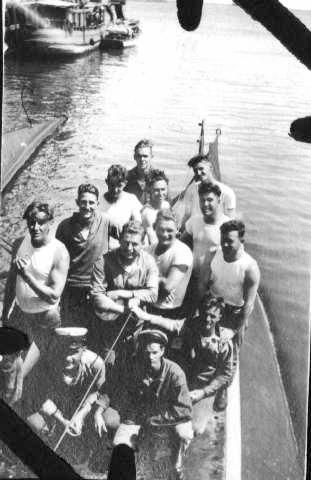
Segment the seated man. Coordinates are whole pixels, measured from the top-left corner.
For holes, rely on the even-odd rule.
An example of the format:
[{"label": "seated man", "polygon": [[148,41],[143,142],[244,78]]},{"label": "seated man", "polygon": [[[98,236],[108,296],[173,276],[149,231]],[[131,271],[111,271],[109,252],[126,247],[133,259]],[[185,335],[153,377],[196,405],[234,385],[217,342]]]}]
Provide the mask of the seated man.
[{"label": "seated man", "polygon": [[143,207],[134,194],[123,191],[127,183],[127,170],[120,165],[113,165],[108,169],[108,173],[106,181],[109,190],[103,195],[103,199],[100,208],[108,217],[110,222],[110,230],[109,249],[117,248],[119,245],[119,239],[123,226],[131,219],[141,221],[141,216],[140,212]]},{"label": "seated man", "polygon": [[29,234],[16,242],[13,248],[12,261],[10,270],[6,285],[2,320],[4,324],[15,327],[28,335],[31,345],[27,353],[23,366],[24,377],[30,372],[39,359],[40,355],[46,353],[49,347],[55,328],[60,326],[59,304],[61,295],[65,285],[69,264],[69,255],[65,246],[50,233],[50,225],[53,218],[53,211],[48,204],[38,201],[34,201],[27,207],[23,216],[27,223]]},{"label": "seated man", "polygon": [[193,410],[193,426],[195,434],[202,434],[206,429],[209,417],[208,413],[209,407],[207,399],[215,395],[213,406],[215,411],[220,411],[225,409],[227,405],[227,387],[231,384],[236,368],[236,354],[231,340],[223,341],[219,335],[218,324],[222,314],[224,306],[221,301],[212,297],[209,294],[204,296],[201,302],[199,310],[199,317],[195,317],[186,323],[183,333],[184,341],[183,347],[187,360],[187,369],[186,367],[187,378],[190,390],[190,396],[194,405]]},{"label": "seated man", "polygon": [[193,248],[193,272],[192,299],[200,301],[206,290],[210,276],[210,264],[217,248],[220,244],[220,226],[230,218],[222,214],[221,201],[221,192],[219,187],[215,184],[202,182],[199,187],[199,193],[201,213],[190,217],[185,226],[185,231],[180,239]]},{"label": "seated man", "polygon": [[[29,386],[29,391],[26,400],[27,421],[35,431],[44,436],[48,442],[54,445],[66,427],[71,438],[65,437],[60,450],[67,460],[71,461],[76,452],[78,457],[91,447],[92,433],[94,429],[92,422],[85,422],[92,407],[98,400],[98,391],[105,381],[105,364],[100,356],[85,348],[87,329],[74,327],[56,329],[57,342],[53,354],[45,364],[41,364],[41,384]],[[96,378],[94,386],[74,417],[74,413],[92,381]],[[111,415],[106,420],[106,424],[109,425],[109,419],[113,418],[107,397],[102,396],[100,406],[105,402],[106,412]],[[80,437],[83,431],[82,437],[74,439],[71,437]]]},{"label": "seated man", "polygon": [[153,157],[153,153],[152,151],[153,145],[151,141],[147,139],[141,139],[136,145],[134,149],[134,158],[136,162],[136,166],[128,172],[127,184],[124,190],[135,195],[141,204],[145,204],[148,200],[147,183],[147,179],[152,170],[151,162]]},{"label": "seated man", "polygon": [[235,218],[236,204],[236,197],[234,192],[230,187],[214,178],[213,173],[213,167],[209,159],[208,155],[197,155],[189,160],[188,166],[192,168],[194,173],[194,181],[187,189],[184,196],[185,210],[184,217],[182,223],[184,225],[188,218],[194,215],[200,214],[200,204],[198,190],[199,187],[202,182],[208,183],[209,182],[217,185],[221,191],[221,198],[220,200],[222,211],[225,215],[231,218]]},{"label": "seated man", "polygon": [[[159,330],[146,330],[139,333],[137,338],[138,344],[138,351],[128,350],[123,350],[117,360],[113,370],[112,382],[108,387],[112,407],[116,409],[120,415],[121,423],[115,435],[113,443],[115,447],[112,454],[109,478],[123,478],[121,469],[123,453],[129,456],[131,451],[133,458],[137,436],[141,427],[162,426],[173,428],[179,439],[180,445],[176,462],[176,468],[179,473],[182,467],[182,457],[193,436],[191,421],[191,404],[185,374],[177,364],[165,358],[164,354],[167,343],[167,336]],[[99,411],[104,411],[103,407],[99,407]]]},{"label": "seated man", "polygon": [[222,338],[232,338],[240,346],[242,343],[245,328],[247,328],[247,323],[253,309],[260,281],[260,272],[256,260],[245,252],[244,245],[245,226],[242,221],[232,220],[222,224],[220,228],[221,236],[221,248],[219,248],[211,263],[211,277],[209,282],[211,294],[216,297],[222,297],[226,303],[224,314],[220,324],[223,328],[222,333]]},{"label": "seated man", "polygon": [[[97,348],[101,348],[106,353],[113,343],[129,314],[132,307],[141,303],[152,303],[157,300],[158,290],[158,270],[152,255],[142,250],[142,239],[144,232],[141,222],[131,221],[122,228],[120,240],[120,247],[101,256],[95,264],[93,272],[91,293],[94,309],[97,316],[98,343]],[[123,334],[123,338],[127,334],[132,334],[136,327],[136,320],[132,316],[132,320]]]},{"label": "seated man", "polygon": [[158,211],[171,208],[167,200],[168,192],[168,179],[163,171],[159,170],[152,170],[147,179],[147,191],[149,192],[150,200],[143,208],[141,213],[142,219],[142,223],[146,232],[147,244],[151,245],[157,242],[157,238],[154,227]]},{"label": "seated man", "polygon": [[63,242],[69,252],[70,258],[70,265],[65,287],[61,300],[61,313],[63,326],[73,326],[75,325],[89,328],[91,310],[91,306],[89,302],[89,296],[91,275],[94,263],[97,258],[108,251],[109,220],[106,216],[98,211],[98,202],[99,192],[96,186],[89,184],[83,184],[79,186],[76,202],[79,210],[70,217],[62,221],[59,225],[56,232],[56,238]]}]

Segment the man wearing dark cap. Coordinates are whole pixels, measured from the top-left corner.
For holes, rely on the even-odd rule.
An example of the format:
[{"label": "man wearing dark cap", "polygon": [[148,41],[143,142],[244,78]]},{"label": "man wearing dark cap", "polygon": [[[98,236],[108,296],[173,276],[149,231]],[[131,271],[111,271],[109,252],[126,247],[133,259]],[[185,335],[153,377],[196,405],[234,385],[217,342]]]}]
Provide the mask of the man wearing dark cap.
[{"label": "man wearing dark cap", "polygon": [[143,139],[138,142],[134,148],[134,158],[137,166],[132,169],[128,171],[127,184],[125,188],[125,191],[135,195],[142,205],[146,204],[148,200],[147,189],[147,180],[148,176],[152,170],[151,164],[153,156],[152,147],[153,149],[153,143],[147,139]]},{"label": "man wearing dark cap", "polygon": [[3,324],[15,327],[23,331],[28,335],[31,345],[26,356],[23,367],[25,377],[38,360],[40,355],[48,350],[55,327],[60,326],[59,302],[66,280],[69,264],[69,255],[65,246],[50,233],[50,224],[53,219],[53,211],[48,204],[40,201],[34,201],[26,209],[22,219],[26,220],[29,234],[15,243],[13,248],[12,261],[5,291],[4,303],[2,320]]},{"label": "man wearing dark cap", "polygon": [[29,341],[27,335],[20,331],[9,327],[2,327],[0,330],[0,397],[11,406],[16,404],[22,397],[23,383],[23,378],[22,367],[23,361],[21,356],[22,352],[29,348]]},{"label": "man wearing dark cap", "polygon": [[[28,422],[37,432],[43,435],[51,442],[55,444],[64,429],[68,428],[68,434],[62,446],[62,450],[67,458],[76,451],[86,448],[86,443],[91,443],[93,426],[87,417],[98,400],[98,391],[105,381],[105,364],[101,357],[85,347],[87,328],[70,327],[56,328],[56,342],[47,362],[41,364],[41,376],[40,389],[37,393],[36,398],[32,398],[27,406],[28,412]],[[109,401],[106,396],[102,396],[100,405],[105,405],[107,413],[113,420],[113,412],[110,414]],[[74,417],[73,416],[88,388],[94,379],[94,384],[86,398],[78,410]],[[79,437],[76,439],[68,438],[68,436]],[[105,423],[109,425],[107,418]]]},{"label": "man wearing dark cap", "polygon": [[117,410],[120,416],[120,425],[114,437],[114,447],[111,462],[110,478],[116,478],[114,468],[119,468],[115,463],[121,452],[133,450],[136,448],[136,439],[141,426],[155,427],[166,426],[173,429],[180,441],[180,446],[176,462],[176,469],[180,472],[182,465],[182,457],[193,436],[191,420],[192,411],[191,402],[184,372],[177,364],[164,357],[165,349],[168,342],[167,336],[161,330],[151,329],[140,332],[137,337],[137,349],[122,350],[113,369],[111,382],[107,387],[110,400],[112,407]]},{"label": "man wearing dark cap", "polygon": [[78,192],[76,202],[78,209],[71,217],[67,218],[60,223],[56,232],[56,238],[63,242],[69,252],[70,258],[70,263],[68,275],[65,288],[62,295],[61,303],[62,326],[79,326],[89,328],[90,316],[92,310],[89,300],[90,282],[93,265],[98,257],[108,251],[109,220],[106,215],[99,212],[98,207],[99,192],[96,186],[89,184],[81,184],[78,188]]}]

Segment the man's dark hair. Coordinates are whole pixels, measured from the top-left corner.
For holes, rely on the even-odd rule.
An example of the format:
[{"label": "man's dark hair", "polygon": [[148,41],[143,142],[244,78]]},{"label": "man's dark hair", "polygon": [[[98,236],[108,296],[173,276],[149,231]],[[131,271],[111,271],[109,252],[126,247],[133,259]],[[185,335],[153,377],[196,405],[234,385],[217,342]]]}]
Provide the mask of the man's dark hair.
[{"label": "man's dark hair", "polygon": [[175,225],[177,224],[177,220],[174,212],[170,209],[162,209],[158,211],[157,215],[154,226],[155,225],[161,221],[163,220],[166,221],[172,221],[176,224]]},{"label": "man's dark hair", "polygon": [[204,161],[208,163],[211,163],[209,156],[209,154],[198,154],[191,158],[188,162],[188,166],[192,168],[194,168],[199,162]]},{"label": "man's dark hair", "polygon": [[138,234],[143,238],[145,231],[141,222],[138,221],[133,219],[130,219],[129,222],[124,225],[121,232],[121,238],[126,234]]},{"label": "man's dark hair", "polygon": [[218,185],[211,182],[202,182],[199,186],[198,190],[199,196],[201,196],[208,193],[212,193],[216,195],[217,197],[221,197],[221,190],[219,186]]},{"label": "man's dark hair", "polygon": [[134,149],[134,153],[136,153],[136,152],[139,148],[143,148],[148,147],[150,148],[152,154],[153,142],[151,140],[147,139],[143,138],[145,139],[141,139],[135,146]]},{"label": "man's dark hair", "polygon": [[78,200],[80,196],[85,193],[90,193],[96,196],[97,200],[99,197],[99,191],[97,187],[95,185],[91,184],[80,184],[78,188]]},{"label": "man's dark hair", "polygon": [[26,220],[27,221],[31,218],[36,214],[40,212],[43,212],[47,217],[47,221],[53,220],[54,216],[54,212],[52,207],[50,207],[48,203],[46,203],[39,201],[33,201],[32,203],[28,205],[24,213],[22,218]]},{"label": "man's dark hair", "polygon": [[164,171],[162,170],[157,169],[153,169],[147,176],[146,181],[147,187],[150,191],[150,189],[155,182],[163,180],[168,184],[169,182],[169,180],[166,175]]},{"label": "man's dark hair", "polygon": [[201,308],[206,307],[213,308],[217,308],[215,309],[219,310],[220,315],[222,315],[224,311],[225,307],[225,305],[224,301],[222,297],[216,298],[218,297],[213,297],[209,291],[207,292],[206,292],[201,300],[200,305]]},{"label": "man's dark hair", "polygon": [[107,177],[107,182],[112,179],[117,180],[120,182],[126,182],[127,180],[127,169],[121,165],[119,164],[114,164],[109,167]]},{"label": "man's dark hair", "polygon": [[231,231],[238,231],[239,238],[243,239],[245,234],[245,223],[240,220],[233,219],[224,223],[220,226],[220,230],[222,235]]}]

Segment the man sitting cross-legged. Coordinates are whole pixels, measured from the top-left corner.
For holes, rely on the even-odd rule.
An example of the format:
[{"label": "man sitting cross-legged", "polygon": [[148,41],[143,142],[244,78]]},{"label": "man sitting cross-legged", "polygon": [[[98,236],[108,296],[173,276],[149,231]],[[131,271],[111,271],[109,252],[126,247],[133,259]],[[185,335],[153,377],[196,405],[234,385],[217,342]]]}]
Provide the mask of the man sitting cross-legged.
[{"label": "man sitting cross-legged", "polygon": [[[167,336],[159,330],[144,330],[138,334],[137,339],[138,344],[136,349],[130,348],[121,351],[113,368],[112,382],[107,386],[112,407],[117,410],[120,416],[120,425],[116,432],[113,442],[114,446],[108,479],[125,478],[122,469],[124,454],[131,460],[127,467],[135,470],[134,459],[134,451],[137,445],[137,437],[141,427],[147,428],[163,426],[173,430],[179,439],[179,448],[176,460],[176,471],[181,472],[183,455],[193,436],[191,421],[191,404],[185,375],[182,369],[175,363],[165,358],[165,348],[167,344]],[[107,413],[103,407],[98,407],[97,416],[102,412]]]},{"label": "man sitting cross-legged", "polygon": [[[25,399],[25,405],[27,420],[33,429],[41,435],[54,447],[66,427],[69,431],[60,447],[60,451],[68,461],[77,461],[89,456],[91,447],[95,448],[93,441],[97,440],[94,434],[94,420],[89,414],[92,408],[98,401],[98,392],[105,380],[105,364],[101,357],[85,347],[87,329],[74,327],[56,328],[56,340],[53,352],[51,350],[49,361],[41,364],[41,378],[40,385],[33,385]],[[109,407],[109,399],[105,396],[101,395],[99,406],[105,404],[105,411],[109,418],[104,415],[105,425],[116,428],[108,422],[118,421]],[[74,413],[95,376],[96,380],[92,388],[73,419]]]},{"label": "man sitting cross-legged", "polygon": [[183,332],[184,340],[183,348],[186,356],[186,368],[187,378],[190,390],[190,396],[194,405],[193,412],[193,426],[195,434],[203,434],[208,424],[209,417],[208,413],[209,409],[209,397],[215,396],[213,404],[214,410],[218,411],[225,410],[227,403],[227,389],[233,379],[236,369],[236,364],[237,360],[236,349],[230,340],[225,341],[219,336],[218,323],[223,312],[224,306],[223,302],[206,294],[202,300],[199,309],[199,316],[192,319],[186,324]]}]

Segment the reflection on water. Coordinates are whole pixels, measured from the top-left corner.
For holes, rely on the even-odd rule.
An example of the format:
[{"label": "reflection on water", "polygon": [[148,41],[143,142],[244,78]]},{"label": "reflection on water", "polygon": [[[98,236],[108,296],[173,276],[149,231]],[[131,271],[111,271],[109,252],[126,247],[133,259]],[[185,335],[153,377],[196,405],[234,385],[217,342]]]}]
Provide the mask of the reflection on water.
[{"label": "reflection on water", "polygon": [[[57,216],[69,215],[74,207],[75,191],[80,182],[93,181],[103,190],[108,166],[113,162],[133,166],[133,146],[142,137],[152,138],[155,144],[154,163],[167,171],[171,179],[171,190],[175,191],[185,185],[190,175],[186,166],[187,159],[196,151],[197,121],[206,118],[207,137],[213,139],[216,127],[222,128],[220,151],[221,167],[224,180],[234,188],[247,225],[248,248],[258,260],[262,271],[262,292],[274,335],[286,390],[300,447],[303,443],[308,339],[309,268],[310,211],[309,204],[310,178],[310,146],[297,143],[287,136],[292,119],[310,114],[310,73],[258,24],[236,7],[205,5],[205,14],[199,29],[191,34],[181,30],[176,21],[175,3],[132,3],[128,6],[129,16],[141,18],[143,30],[136,49],[114,54],[100,52],[70,61],[6,60],[5,65],[4,129],[8,130],[25,126],[27,122],[20,105],[21,86],[25,83],[33,88],[34,96],[24,92],[30,116],[37,121],[65,113],[69,118],[59,135],[45,144],[32,164],[25,169],[3,200],[4,213],[2,231],[7,239],[13,239],[24,230],[20,220],[23,209],[35,196],[44,195],[55,202]],[[311,12],[301,12],[300,16],[306,24],[311,24]]]}]

